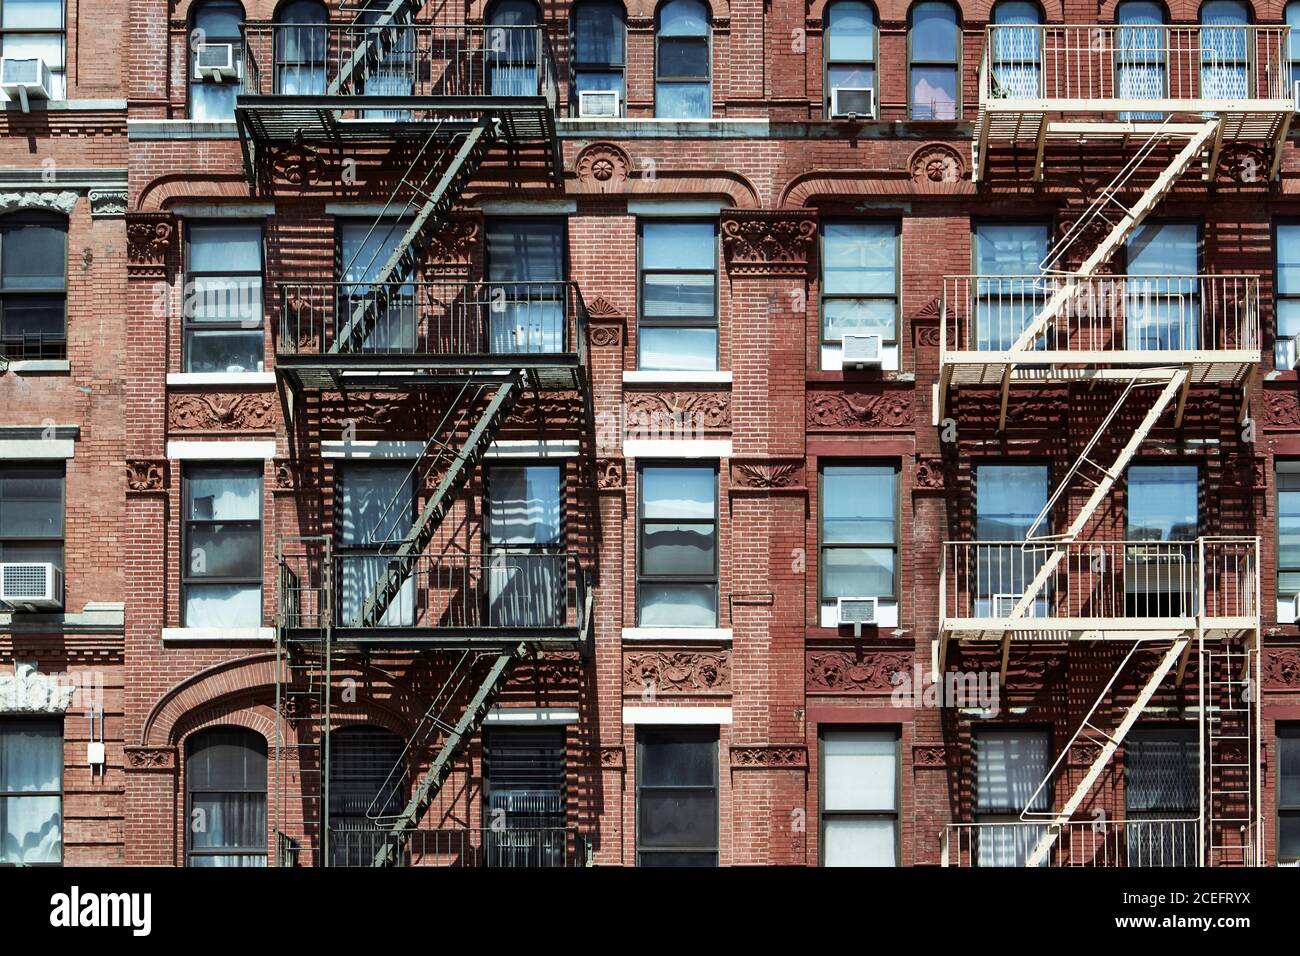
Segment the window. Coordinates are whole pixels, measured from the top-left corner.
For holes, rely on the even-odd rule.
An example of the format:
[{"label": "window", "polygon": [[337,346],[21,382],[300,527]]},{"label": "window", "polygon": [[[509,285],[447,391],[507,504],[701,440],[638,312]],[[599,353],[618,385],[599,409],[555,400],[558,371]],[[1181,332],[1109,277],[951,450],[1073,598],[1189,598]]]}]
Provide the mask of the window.
[{"label": "window", "polygon": [[556,353],[564,351],[566,344],[566,223],[560,219],[530,217],[517,219],[489,219],[484,227],[487,280],[495,285],[491,290],[489,343],[492,353]]},{"label": "window", "polygon": [[1198,864],[1199,775],[1200,771],[1197,731],[1177,728],[1162,729],[1137,729],[1130,733],[1125,743],[1124,773],[1125,791],[1125,841],[1128,866],[1194,866]]},{"label": "window", "polygon": [[[383,97],[410,96],[414,94],[415,68],[417,41],[416,30],[408,28],[392,34],[391,44],[386,55],[365,70],[361,90],[366,96]],[[387,20],[391,0],[366,0],[354,17],[358,25],[371,26]],[[359,118],[397,122],[409,120],[413,114],[408,110],[372,110],[359,111]]]},{"label": "window", "polygon": [[1284,600],[1293,595],[1300,593],[1300,461],[1278,461],[1276,468],[1277,510],[1277,563],[1278,567],[1277,590],[1279,600]]},{"label": "window", "polygon": [[1040,84],[1040,49],[1041,31],[1035,28],[1042,23],[1041,11],[1036,3],[1025,0],[1002,0],[993,6],[991,40],[993,87],[995,95],[1017,99],[1040,97],[1043,93]]},{"label": "window", "polygon": [[716,728],[674,728],[638,729],[637,738],[637,862],[640,867],[710,867],[718,864],[718,733]]},{"label": "window", "polygon": [[186,627],[256,627],[262,624],[262,465],[191,466],[186,470],[184,488],[184,526],[183,622]]},{"label": "window", "polygon": [[1048,731],[976,730],[973,738],[975,773],[975,823],[1000,825],[978,827],[975,839],[976,865],[983,867],[1023,867],[1041,837],[1047,832],[1043,825],[1021,823],[1021,813],[1027,808],[1039,813],[1048,812],[1052,805],[1051,786],[1039,788],[1047,776],[1050,753],[1050,740]]},{"label": "window", "polygon": [[644,370],[715,370],[718,366],[717,291],[717,229],[715,223],[645,220],[640,223],[639,270],[640,325],[639,332],[639,367]]},{"label": "window", "polygon": [[950,3],[925,0],[911,7],[908,33],[910,118],[921,120],[953,120],[957,118],[959,99],[959,81],[960,33],[957,10]]},{"label": "window", "polygon": [[0,218],[0,357],[12,360],[39,359],[61,359],[67,356],[66,290],[67,222],[61,217],[32,213],[18,213]]},{"label": "window", "polygon": [[196,732],[187,743],[186,778],[188,834],[187,865],[191,867],[265,867],[267,863],[267,746],[265,738],[249,730],[223,727]]},{"label": "window", "polygon": [[655,116],[662,118],[688,119],[707,118],[711,115],[710,59],[710,10],[701,0],[667,0],[658,10],[655,62],[656,76],[655,99]]},{"label": "window", "polygon": [[[1051,526],[1049,514],[1035,528],[1035,523],[1048,502],[1048,466],[1041,464],[980,464],[975,466],[975,528],[977,541],[988,545],[977,550],[975,593],[976,615],[982,617],[1007,617],[1018,603],[1049,554],[1048,550],[1026,548],[1021,544],[1032,532],[1037,536],[1049,534]],[[1050,580],[1026,612],[1028,616],[1042,617],[1047,614],[1050,591]]]},{"label": "window", "polygon": [[405,744],[398,735],[380,727],[361,725],[340,728],[329,735],[330,761],[329,776],[330,866],[370,866],[378,850],[386,844],[389,828],[380,818],[393,819],[402,812],[406,799],[407,781]]},{"label": "window", "polygon": [[563,729],[524,729],[492,726],[484,734],[484,816],[490,828],[485,836],[488,865],[527,867],[551,867],[563,865],[566,859],[566,828],[565,743]]},{"label": "window", "polygon": [[1249,18],[1246,6],[1238,0],[1208,0],[1201,6],[1200,23],[1207,28],[1200,33],[1202,97],[1208,99],[1244,99],[1248,97],[1250,45],[1254,42],[1248,31]]},{"label": "window", "polygon": [[1279,724],[1277,731],[1278,784],[1277,793],[1278,820],[1277,859],[1278,864],[1294,864],[1300,861],[1300,724]]},{"label": "window", "polygon": [[63,720],[23,717],[0,717],[0,864],[22,864],[61,863],[62,857]]},{"label": "window", "polygon": [[975,226],[973,241],[974,273],[985,278],[977,279],[974,330],[976,349],[981,350],[1004,351],[1012,348],[1047,298],[1041,280],[1041,264],[1048,255],[1049,226],[1045,223],[980,223]]},{"label": "window", "polygon": [[[194,7],[191,24],[189,66],[190,118],[194,120],[227,121],[234,119],[236,99],[241,87],[243,51],[241,30],[244,20],[243,6],[233,0],[206,0]],[[196,78],[197,53],[199,44],[230,44],[233,48],[233,59],[241,79],[225,79],[221,82]]]},{"label": "window", "polygon": [[325,5],[317,0],[293,0],[280,10],[276,18],[275,39],[275,92],[284,95],[323,95],[327,89],[326,78],[327,49],[329,32],[325,26],[329,19]]},{"label": "window", "polygon": [[1289,88],[1293,90],[1295,82],[1300,81],[1300,2],[1291,2],[1285,6],[1285,23],[1291,30],[1289,39],[1288,54],[1288,59],[1290,66],[1289,76],[1290,80]]},{"label": "window", "polygon": [[[1159,99],[1167,96],[1166,60],[1169,37],[1165,25],[1165,9],[1162,3],[1151,0],[1126,0],[1117,5],[1116,19],[1120,27],[1116,32],[1116,89],[1119,97],[1130,99]],[[1120,120],[1142,121],[1163,119],[1163,113],[1143,112],[1120,113]]]},{"label": "window", "polygon": [[1127,537],[1129,541],[1194,541],[1198,534],[1198,486],[1199,470],[1196,465],[1153,465],[1133,464],[1128,468],[1127,479],[1128,498]]},{"label": "window", "polygon": [[822,793],[821,835],[822,841],[822,866],[898,866],[898,736],[896,731],[844,730],[824,730],[821,743]]},{"label": "window", "polygon": [[489,578],[489,624],[494,627],[557,627],[565,624],[568,563],[564,548],[562,514],[562,469],[557,465],[493,465],[488,472],[486,501]]},{"label": "window", "polygon": [[[0,0],[0,57],[24,60],[41,59],[49,70],[52,89],[48,90],[52,99],[61,100],[66,99],[66,76],[65,9],[63,0]],[[0,92],[0,99],[7,100],[12,98]]]},{"label": "window", "polygon": [[1276,231],[1276,257],[1275,311],[1276,315],[1275,366],[1280,369],[1290,369],[1300,363],[1300,280],[1300,223],[1278,224]]},{"label": "window", "polygon": [[897,554],[898,468],[892,465],[829,465],[822,468],[820,497],[821,521],[821,601],[833,603],[838,597],[897,597]]},{"label": "window", "polygon": [[718,554],[717,467],[711,466],[645,465],[640,470],[639,483],[638,620],[639,626],[717,627]]},{"label": "window", "polygon": [[410,222],[399,219],[383,219],[378,222],[346,219],[338,222],[339,273],[341,278],[339,313],[349,315],[364,303],[374,303],[372,324],[357,350],[366,353],[389,352],[410,353],[417,349],[416,287],[410,282],[385,286],[386,298],[378,298],[378,289],[373,283],[384,271],[385,265],[394,255]]},{"label": "window", "polygon": [[[340,565],[342,625],[355,627],[380,581],[387,575],[392,553],[413,527],[415,498],[414,471],[408,462],[363,463],[351,461],[338,469],[339,561]],[[378,622],[380,626],[410,626],[414,620],[416,598],[415,589],[417,573],[408,576]]]},{"label": "window", "polygon": [[62,464],[0,463],[0,563],[50,563],[60,568],[64,567],[64,468]]},{"label": "window", "polygon": [[613,91],[618,94],[620,116],[625,104],[625,43],[626,31],[623,5],[605,0],[591,0],[575,4],[572,19],[572,97],[576,115],[580,92]]},{"label": "window", "polygon": [[488,44],[490,50],[489,67],[487,74],[488,94],[496,96],[538,96],[541,91],[539,71],[539,33],[540,15],[537,5],[531,0],[499,0],[492,7],[487,19],[490,29]]},{"label": "window", "polygon": [[1200,323],[1199,251],[1200,245],[1199,226],[1194,223],[1146,222],[1136,228],[1127,242],[1127,274],[1130,278],[1125,282],[1126,347],[1132,350],[1190,350],[1198,348]]},{"label": "window", "polygon": [[263,233],[261,223],[212,223],[194,222],[186,225],[186,284],[184,302],[185,357],[187,372],[259,372],[264,368],[263,303]]},{"label": "window", "polygon": [[821,298],[823,343],[840,344],[845,333],[881,335],[883,345],[898,345],[899,283],[899,225],[895,222],[855,222],[851,223],[826,223],[822,230],[822,271]]},{"label": "window", "polygon": [[877,89],[875,78],[877,27],[874,7],[857,0],[838,0],[827,8],[825,26],[825,108],[827,117],[833,114],[833,91],[838,88],[861,89]]}]

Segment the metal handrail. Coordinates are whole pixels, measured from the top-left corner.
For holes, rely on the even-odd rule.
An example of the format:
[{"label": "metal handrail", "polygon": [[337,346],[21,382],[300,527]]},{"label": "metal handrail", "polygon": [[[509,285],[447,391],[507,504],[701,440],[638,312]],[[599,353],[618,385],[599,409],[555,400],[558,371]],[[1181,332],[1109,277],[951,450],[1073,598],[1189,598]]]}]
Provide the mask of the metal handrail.
[{"label": "metal handrail", "polygon": [[[1053,849],[1041,864],[1050,867],[1190,867],[1199,865],[1199,819],[1195,817],[1130,818],[1117,820],[1077,820],[1057,825],[1060,831]],[[995,867],[1024,866],[1030,853],[1052,824],[1020,821],[948,823],[940,833],[940,865],[946,867]]]}]

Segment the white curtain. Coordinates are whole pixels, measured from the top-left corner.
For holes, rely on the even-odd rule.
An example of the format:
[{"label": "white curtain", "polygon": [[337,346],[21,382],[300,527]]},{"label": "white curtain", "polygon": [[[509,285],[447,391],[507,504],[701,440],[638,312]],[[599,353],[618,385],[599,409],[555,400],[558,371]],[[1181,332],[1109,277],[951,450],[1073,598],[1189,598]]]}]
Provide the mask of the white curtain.
[{"label": "white curtain", "polygon": [[[376,224],[368,221],[343,222],[340,231],[340,254],[343,286],[336,321],[341,324],[347,321],[352,311],[375,294],[371,284],[379,275],[383,267],[397,249],[409,223],[398,219],[385,219]],[[415,287],[407,283],[389,291],[389,297],[383,306],[375,309],[374,325],[360,350],[372,352],[414,352],[416,334]]]},{"label": "white curtain", "polygon": [[[385,577],[397,545],[412,528],[413,483],[406,465],[381,467],[351,464],[342,471],[341,505],[341,533],[342,623],[347,626],[358,618],[378,582]],[[408,577],[380,620],[380,626],[410,626],[414,620],[416,571]],[[350,553],[349,548],[362,549]]]},{"label": "white curtain", "polygon": [[562,482],[560,466],[493,467],[489,477],[489,615],[492,626],[558,626],[564,623],[567,560],[562,550],[561,502]]},{"label": "white curtain", "polygon": [[[58,721],[17,719],[0,722],[0,861],[8,863],[57,863],[61,857],[61,842],[62,726]],[[43,792],[51,792],[50,796],[7,796],[5,794]]]},{"label": "white curtain", "polygon": [[976,813],[983,823],[991,816],[1002,818],[1006,824],[979,828],[977,839],[977,862],[979,866],[1022,866],[1046,828],[1041,826],[1018,824],[1019,814],[1028,807],[1037,813],[1050,810],[1050,787],[1043,788],[1030,808],[1030,800],[1046,776],[1049,765],[1049,741],[1047,732],[1027,731],[986,731],[976,735],[974,742],[976,777]]}]

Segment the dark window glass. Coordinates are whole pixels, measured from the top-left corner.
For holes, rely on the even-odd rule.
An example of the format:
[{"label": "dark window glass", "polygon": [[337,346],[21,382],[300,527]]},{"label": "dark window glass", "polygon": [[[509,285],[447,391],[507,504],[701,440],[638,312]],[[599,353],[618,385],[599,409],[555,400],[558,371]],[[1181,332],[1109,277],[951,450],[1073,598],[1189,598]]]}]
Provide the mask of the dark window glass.
[{"label": "dark window glass", "polygon": [[975,822],[995,825],[979,828],[974,845],[976,865],[987,867],[1023,866],[1040,839],[1046,832],[1046,826],[1021,822],[1021,814],[1027,807],[1036,812],[1046,812],[1052,805],[1051,786],[1041,787],[1050,766],[1050,735],[1045,731],[977,730],[973,739],[975,771]]},{"label": "dark window glass", "polygon": [[[243,6],[233,0],[204,0],[192,9],[188,64],[190,99],[190,118],[196,120],[225,121],[233,120],[236,100],[241,88],[243,65],[243,44],[241,30],[244,20]],[[233,48],[232,60],[239,74],[238,78],[223,78],[220,83],[210,78],[196,78],[198,45],[202,44],[230,44]]]},{"label": "dark window glass", "polygon": [[489,623],[495,627],[559,627],[565,622],[568,563],[563,544],[563,471],[558,465],[493,465],[488,472],[486,504],[487,527]]},{"label": "dark window glass", "polygon": [[[341,620],[346,625],[358,622],[377,585],[387,577],[392,553],[408,535],[414,523],[415,477],[410,464],[401,462],[349,462],[337,472],[337,487],[341,602]],[[379,626],[410,626],[414,621],[416,598],[416,574],[405,580],[380,619]]]},{"label": "dark window glass", "polygon": [[1277,732],[1278,791],[1277,801],[1278,811],[1278,863],[1295,863],[1300,860],[1300,725],[1290,724],[1279,724]]},{"label": "dark window glass", "polygon": [[50,563],[62,569],[64,562],[63,556],[65,479],[63,464],[55,465],[21,463],[0,465],[0,562],[25,563]]},{"label": "dark window glass", "polygon": [[1124,831],[1129,866],[1197,866],[1197,816],[1199,812],[1199,750],[1197,730],[1170,729],[1138,729],[1129,734],[1124,745],[1125,816]]},{"label": "dark window glass", "polygon": [[62,856],[63,720],[22,717],[0,717],[0,864],[58,864]]},{"label": "dark window glass", "polygon": [[669,0],[659,7],[656,40],[656,116],[666,118],[692,119],[709,117],[711,113],[709,8],[699,0]]},{"label": "dark window glass", "polygon": [[492,727],[484,735],[484,780],[485,814],[490,829],[484,837],[488,864],[501,866],[549,867],[564,865],[567,841],[564,732],[560,730],[502,728]]},{"label": "dark window glass", "polygon": [[637,736],[637,830],[638,866],[716,866],[718,859],[718,734],[716,728],[639,729]]},{"label": "dark window glass", "polygon": [[259,627],[262,622],[262,577],[261,464],[251,465],[190,466],[185,472],[184,509],[183,620],[186,627]]},{"label": "dark window glass", "polygon": [[645,465],[639,471],[638,618],[639,626],[717,627],[717,466]]},{"label": "dark window glass", "polygon": [[[1121,26],[1116,32],[1116,92],[1119,97],[1131,99],[1160,99],[1167,95],[1167,55],[1169,47],[1169,34],[1163,27],[1165,23],[1165,6],[1155,0],[1126,0],[1116,6],[1116,22]],[[1128,112],[1119,114],[1121,120],[1140,121],[1161,120],[1164,114],[1153,112]]]},{"label": "dark window glass", "polygon": [[244,729],[223,727],[202,731],[193,735],[187,743],[186,776],[187,806],[187,865],[193,867],[265,867],[267,862],[267,746],[263,736]]},{"label": "dark window glass", "polygon": [[1041,22],[1041,12],[1036,4],[1027,0],[1000,0],[993,8],[993,25],[990,34],[992,81],[997,95],[1006,98],[1035,98],[1040,96],[1040,31],[1036,28]]},{"label": "dark window glass", "polygon": [[911,117],[915,119],[936,120],[951,120],[957,117],[959,98],[959,79],[960,33],[957,10],[953,5],[935,0],[924,0],[911,8],[908,39],[909,47],[909,92]]},{"label": "dark window glass", "polygon": [[488,94],[500,96],[538,96],[540,89],[539,52],[539,25],[541,21],[537,5],[531,0],[499,0],[491,7],[487,20],[489,27],[488,41],[489,53],[487,80]]},{"label": "dark window glass", "polygon": [[0,358],[11,360],[63,359],[67,354],[66,294],[67,224],[63,218],[45,215],[21,213],[0,218]]},{"label": "dark window glass", "polygon": [[1285,598],[1300,592],[1300,461],[1278,461],[1276,468],[1277,510],[1277,560],[1278,570],[1277,589],[1279,597]]},{"label": "dark window glass", "polygon": [[276,93],[286,95],[323,95],[327,89],[326,72],[329,32],[326,27],[328,15],[325,5],[317,0],[293,0],[280,9],[276,19],[275,42]]},{"label": "dark window glass", "polygon": [[192,223],[186,226],[186,281],[183,304],[186,370],[192,372],[256,372],[264,368],[262,226],[258,223]]},{"label": "dark window glass", "polygon": [[718,363],[717,284],[717,228],[715,223],[644,220],[640,223],[639,276],[640,323],[639,328],[639,368],[646,370],[715,370]]},{"label": "dark window glass", "polygon": [[329,738],[330,756],[330,863],[334,866],[369,866],[387,838],[390,824],[403,809],[406,799],[407,782],[405,744],[399,736],[382,728],[367,725],[346,727],[331,733]]},{"label": "dark window glass", "polygon": [[555,353],[563,351],[566,345],[566,223],[558,219],[530,217],[515,219],[491,219],[485,225],[486,278],[495,285],[491,290],[492,307],[489,311],[489,347],[493,353]]},{"label": "dark window glass", "polygon": [[572,95],[575,107],[582,91],[613,91],[618,92],[621,116],[624,98],[625,39],[624,5],[603,0],[576,3],[572,16],[573,82]]}]

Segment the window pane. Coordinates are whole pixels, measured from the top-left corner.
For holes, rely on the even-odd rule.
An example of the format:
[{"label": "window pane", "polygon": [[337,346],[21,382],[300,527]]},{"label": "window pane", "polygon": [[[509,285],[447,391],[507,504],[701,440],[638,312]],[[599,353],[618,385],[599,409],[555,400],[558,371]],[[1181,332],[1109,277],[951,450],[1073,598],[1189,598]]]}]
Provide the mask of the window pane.
[{"label": "window pane", "polygon": [[1282,861],[1291,861],[1300,860],[1300,813],[1290,812],[1279,815],[1278,857]]},{"label": "window pane", "polygon": [[237,3],[214,2],[200,4],[193,16],[194,28],[206,31],[209,41],[215,38],[238,38],[243,20],[242,10]]},{"label": "window pane", "polygon": [[823,798],[825,810],[892,811],[897,809],[897,737],[892,731],[828,731],[823,734],[822,756],[824,777]]},{"label": "window pane", "polygon": [[43,469],[14,469],[0,473],[0,537],[42,537],[60,538],[63,533],[63,476],[61,471]]},{"label": "window pane", "polygon": [[221,521],[258,520],[260,516],[261,477],[247,469],[225,468],[192,469],[189,479],[189,519],[206,521],[215,520]]},{"label": "window pane", "polygon": [[639,625],[643,627],[699,627],[712,628],[717,626],[717,598],[715,585],[711,584],[642,584],[639,591]]},{"label": "window pane", "polygon": [[696,36],[703,37],[708,35],[708,27],[709,11],[705,4],[694,0],[672,0],[660,9],[659,16],[660,21],[659,32],[661,36]]},{"label": "window pane", "polygon": [[979,465],[976,469],[976,531],[978,539],[986,541],[1012,541],[1023,540],[1035,519],[1047,502],[1048,471],[1046,465]]},{"label": "window pane", "polygon": [[1279,224],[1277,228],[1277,275],[1278,293],[1283,294],[1300,294],[1300,224]]},{"label": "window pane", "polygon": [[679,734],[645,734],[641,746],[641,766],[639,770],[642,787],[711,787],[717,784],[717,736],[689,733]]},{"label": "window pane", "polygon": [[639,843],[646,847],[693,847],[714,845],[717,841],[717,799],[713,790],[664,792],[641,790],[639,811]]},{"label": "window pane", "polygon": [[63,29],[63,0],[5,0],[0,6],[0,25],[8,29],[19,28],[48,28]]},{"label": "window pane", "polygon": [[201,276],[191,279],[186,292],[186,316],[193,322],[237,322],[246,326],[260,327],[262,316],[263,291],[261,277],[237,276],[224,277],[212,276]]},{"label": "window pane", "polygon": [[232,224],[191,224],[188,229],[189,243],[189,264],[192,272],[260,272],[262,267],[261,247],[262,243],[262,231],[260,225]]},{"label": "window pane", "polygon": [[565,225],[563,221],[537,218],[509,220],[489,220],[485,230],[485,244],[489,281],[523,281],[554,282],[563,281],[565,272]]},{"label": "window pane", "polygon": [[41,792],[58,792],[62,785],[63,730],[61,721],[30,719],[0,720],[0,793]]},{"label": "window pane", "polygon": [[261,590],[260,585],[198,585],[190,584],[185,587],[184,623],[186,627],[259,627],[262,621]]},{"label": "window pane", "polygon": [[639,368],[643,370],[667,370],[708,371],[717,369],[718,334],[716,328],[661,328],[645,327],[640,330]]},{"label": "window pane", "polygon": [[[977,733],[974,739],[974,749],[976,772],[976,808],[982,812],[1019,813],[1027,807],[1031,797],[1045,778],[1049,762],[1049,745],[1047,733],[1034,731],[986,731]],[[1050,804],[1050,788],[1044,788],[1034,802],[1033,809],[1046,811]]]},{"label": "window pane", "polygon": [[600,92],[613,91],[623,94],[623,73],[605,72],[584,72],[580,71],[575,74],[574,80],[575,88],[578,93],[585,92]]},{"label": "window pane", "polygon": [[689,222],[685,223],[644,221],[641,226],[642,250],[642,267],[646,269],[681,270],[715,269],[716,264],[716,228],[712,222]]},{"label": "window pane", "polygon": [[1046,224],[980,224],[975,229],[975,272],[981,275],[1037,275],[1040,271],[1040,264],[1047,254],[1048,246],[1048,228]]},{"label": "window pane", "polygon": [[561,469],[557,466],[493,467],[490,472],[488,509],[489,513],[488,532],[489,542],[493,544],[548,545],[557,543],[561,537],[561,508],[562,486]]},{"label": "window pane", "polygon": [[3,326],[0,331],[6,339],[12,340],[15,347],[24,347],[30,338],[47,343],[64,340],[66,336],[65,301],[63,297],[23,296],[9,298],[3,305]]},{"label": "window pane", "polygon": [[340,262],[343,282],[363,283],[372,280],[379,275],[384,264],[396,250],[409,223],[402,220],[393,219],[383,221],[376,225],[370,222],[345,221],[340,223],[339,230]]},{"label": "window pane", "polygon": [[194,794],[191,799],[188,829],[192,848],[199,849],[236,847],[241,848],[260,848],[266,845],[266,793],[223,793],[219,794]]},{"label": "window pane", "polygon": [[200,121],[214,121],[229,120],[234,117],[235,103],[239,88],[233,84],[218,84],[209,82],[191,84],[191,97],[190,114],[192,119]]},{"label": "window pane", "polygon": [[823,549],[822,574],[823,599],[831,600],[840,597],[873,597],[892,596],[895,592],[895,553],[892,549],[868,548],[848,548],[839,547]]},{"label": "window pane", "polygon": [[4,821],[0,832],[0,861],[7,863],[58,863],[61,859],[61,797],[12,797],[0,799],[0,819]]},{"label": "window pane", "polygon": [[187,370],[193,372],[241,372],[262,370],[264,362],[264,338],[262,332],[192,331],[187,334]]},{"label": "window pane", "polygon": [[340,543],[344,546],[363,546],[402,540],[413,525],[412,505],[414,500],[413,476],[408,465],[365,465],[353,464],[342,468],[340,498]]},{"label": "window pane", "polygon": [[856,542],[878,542],[893,543],[895,539],[896,491],[896,470],[886,466],[827,466],[823,472],[822,493],[823,543]]},{"label": "window pane", "polygon": [[646,574],[712,574],[715,566],[716,556],[715,548],[716,538],[713,524],[654,524],[644,525],[641,548],[642,572]]},{"label": "window pane", "polygon": [[[64,40],[61,34],[13,34],[3,37],[4,56],[20,59],[41,59],[53,71],[61,71],[64,67]],[[62,89],[55,90],[55,98],[62,97]]]},{"label": "window pane", "polygon": [[253,732],[237,728],[222,727],[200,732],[190,739],[186,768],[187,781],[192,791],[234,790],[257,791],[266,789],[267,751],[265,739]]},{"label": "window pane", "polygon": [[1127,274],[1131,276],[1154,275],[1197,275],[1198,268],[1199,228],[1195,223],[1147,223],[1137,227],[1127,245]]},{"label": "window pane", "polygon": [[708,118],[711,112],[710,89],[708,82],[691,83],[685,82],[656,82],[656,116],[661,118],[682,119],[693,119]]},{"label": "window pane", "polygon": [[1196,539],[1198,525],[1198,466],[1158,466],[1134,465],[1129,468],[1127,480],[1128,496],[1128,514],[1127,535],[1130,540],[1171,541],[1188,541]]},{"label": "window pane", "polygon": [[9,289],[59,289],[65,287],[66,251],[66,230],[57,226],[32,223],[0,224],[0,267],[3,271],[3,287]]},{"label": "window pane", "polygon": [[874,77],[875,73],[874,67],[869,65],[849,66],[836,65],[828,67],[828,89],[844,88],[857,89],[875,87]]},{"label": "window pane", "polygon": [[651,273],[644,276],[642,309],[645,317],[713,317],[715,304],[714,278],[712,274]]},{"label": "window pane", "polygon": [[824,832],[824,854],[823,865],[830,867],[897,866],[896,849],[896,822],[891,819],[868,819],[830,818],[825,821]]},{"label": "window pane", "polygon": [[716,488],[716,471],[712,468],[668,467],[646,466],[641,471],[641,489],[644,516],[648,518],[706,518],[712,520],[715,516]]},{"label": "window pane", "polygon": [[1289,807],[1300,807],[1300,732],[1290,730],[1278,738],[1279,786],[1278,801],[1280,806]]},{"label": "window pane", "polygon": [[856,60],[865,61],[874,59],[875,21],[874,11],[868,4],[850,1],[834,3],[830,8],[827,17],[826,56],[831,60]]},{"label": "window pane", "polygon": [[1135,731],[1125,743],[1124,773],[1125,785],[1125,809],[1130,812],[1163,812],[1174,818],[1197,810],[1199,798],[1199,757],[1196,731],[1171,730]]},{"label": "window pane", "polygon": [[956,118],[957,75],[956,69],[945,67],[926,67],[914,66],[911,72],[912,81],[912,114],[914,118],[939,120]]},{"label": "window pane", "polygon": [[624,28],[621,7],[608,3],[584,3],[577,6],[573,15],[574,53],[576,61],[585,64],[622,64],[624,59]]},{"label": "window pane", "polygon": [[897,341],[896,318],[897,309],[895,300],[873,299],[868,300],[854,299],[829,299],[824,301],[823,310],[825,325],[824,339],[828,341],[841,341],[844,334],[879,334],[884,342]]},{"label": "window pane", "polygon": [[707,77],[709,73],[709,58],[707,41],[692,39],[662,39],[659,45],[658,51],[657,74],[660,79],[690,79]]},{"label": "window pane", "polygon": [[958,35],[956,9],[947,3],[923,2],[913,7],[910,37],[911,57],[913,61],[933,61],[954,62],[957,58]]},{"label": "window pane", "polygon": [[823,292],[852,294],[859,293],[893,295],[897,294],[898,231],[895,223],[854,223],[850,224],[827,224],[823,230]]},{"label": "window pane", "polygon": [[261,535],[260,524],[254,526],[217,524],[196,526],[191,529],[187,546],[186,571],[189,576],[246,577],[259,577],[261,570]]}]

